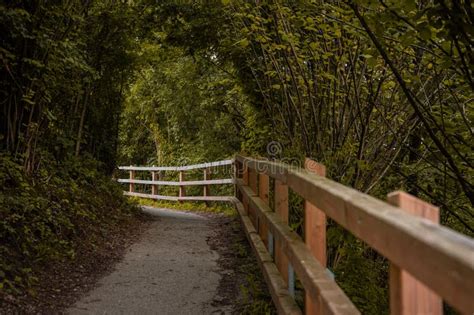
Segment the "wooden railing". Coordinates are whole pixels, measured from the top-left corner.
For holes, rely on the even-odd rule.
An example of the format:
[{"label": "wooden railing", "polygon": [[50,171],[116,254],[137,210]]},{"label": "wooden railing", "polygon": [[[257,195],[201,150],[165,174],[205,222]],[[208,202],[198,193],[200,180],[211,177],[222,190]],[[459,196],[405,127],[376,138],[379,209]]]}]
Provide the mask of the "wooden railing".
[{"label": "wooden railing", "polygon": [[[233,166],[235,160],[224,160],[215,162],[192,165],[172,167],[138,166],[122,166],[118,168],[121,170],[129,171],[129,179],[118,179],[118,183],[129,183],[129,190],[123,193],[130,196],[160,200],[177,201],[230,201],[232,196],[210,196],[210,185],[234,184],[233,171],[231,173],[231,178],[217,179],[210,179],[210,169],[227,166]],[[185,172],[199,169],[203,169],[203,180],[185,181]],[[175,186],[179,187],[179,192],[178,196],[162,195],[158,194],[160,186]],[[170,181],[158,180],[158,173],[171,172],[179,172],[179,181]],[[203,186],[203,196],[186,196],[186,186]],[[151,185],[151,193],[141,193],[135,191],[135,184]],[[136,179],[136,172],[145,172],[151,174],[151,180]]]},{"label": "wooden railing", "polygon": [[[301,310],[295,301],[295,278],[299,279],[305,291],[304,314],[360,314],[358,310],[335,281],[333,276],[326,268],[326,215],[390,260],[390,308],[392,314],[442,314],[443,300],[464,314],[474,314],[474,240],[438,224],[439,213],[438,208],[403,192],[391,192],[385,202],[325,178],[325,167],[307,158],[304,168],[295,167],[280,163],[239,156],[235,158],[235,177],[211,181],[204,170],[204,181],[184,181],[184,170],[201,169],[234,164],[233,160],[181,167],[121,167],[120,169],[130,171],[130,178],[118,181],[130,184],[127,195],[157,199],[206,201],[213,200],[233,202],[242,220],[244,229],[258,259],[279,314],[302,314]],[[304,240],[288,226],[289,215],[288,198],[290,189],[304,199]],[[202,196],[185,196],[184,187],[188,185],[214,185],[235,183],[235,197],[207,196],[205,188]],[[150,194],[135,193],[133,184],[180,186],[179,197]],[[176,182],[157,181],[154,171],[180,171],[180,180]],[[152,172],[152,180],[135,180],[134,176],[136,171]]]},{"label": "wooden railing", "polygon": [[[236,208],[240,214],[249,239],[257,255],[279,313],[284,314],[298,314],[302,313],[293,299],[295,276],[301,281],[305,291],[304,314],[359,314],[358,310],[337,284],[326,268],[326,215],[390,260],[390,306],[392,314],[442,314],[442,299],[464,314],[474,314],[474,240],[437,224],[439,214],[437,208],[403,192],[389,194],[388,203],[325,178],[325,167],[307,158],[304,169],[285,164],[236,156],[237,177],[236,181],[237,189]],[[305,199],[304,212],[304,240],[288,227],[288,193],[289,189]],[[269,199],[270,194],[275,200],[271,209]],[[273,178],[273,188],[270,193],[270,178]]]}]

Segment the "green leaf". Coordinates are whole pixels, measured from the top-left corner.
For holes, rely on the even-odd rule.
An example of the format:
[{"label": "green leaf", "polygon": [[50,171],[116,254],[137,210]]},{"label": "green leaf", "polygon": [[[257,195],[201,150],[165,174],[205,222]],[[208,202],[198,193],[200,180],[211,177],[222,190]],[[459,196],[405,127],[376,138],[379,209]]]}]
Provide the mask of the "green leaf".
[{"label": "green leaf", "polygon": [[245,38],[246,39],[241,40],[239,43],[241,47],[246,48],[249,44],[249,40]]},{"label": "green leaf", "polygon": [[377,58],[370,58],[368,59],[367,60],[367,65],[372,68],[376,66],[377,64]]},{"label": "green leaf", "polygon": [[319,44],[315,42],[311,42],[309,45],[309,47],[313,50],[317,50],[319,48]]}]

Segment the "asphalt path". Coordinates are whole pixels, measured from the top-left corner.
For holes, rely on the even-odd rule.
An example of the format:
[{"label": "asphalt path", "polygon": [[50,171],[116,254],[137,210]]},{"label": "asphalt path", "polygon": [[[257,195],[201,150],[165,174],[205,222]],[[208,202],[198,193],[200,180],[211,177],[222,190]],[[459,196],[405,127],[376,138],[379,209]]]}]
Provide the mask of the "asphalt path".
[{"label": "asphalt path", "polygon": [[144,210],[158,218],[143,235],[140,240],[129,248],[123,260],[117,264],[113,272],[99,281],[98,286],[72,306],[66,313],[73,314],[230,314],[231,310],[213,306],[213,300],[219,295],[218,288],[221,275],[217,262],[219,257],[218,253],[210,248],[207,241],[212,235],[211,218],[192,213],[163,209],[144,207]]}]

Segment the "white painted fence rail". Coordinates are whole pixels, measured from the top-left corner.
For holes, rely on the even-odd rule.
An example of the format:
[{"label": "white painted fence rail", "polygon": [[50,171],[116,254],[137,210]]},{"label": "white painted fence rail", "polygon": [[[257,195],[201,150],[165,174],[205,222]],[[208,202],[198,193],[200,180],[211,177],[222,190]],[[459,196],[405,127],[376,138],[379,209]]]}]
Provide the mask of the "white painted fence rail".
[{"label": "white painted fence rail", "polygon": [[228,165],[232,165],[234,163],[234,159],[228,159],[230,160],[225,160],[213,162],[198,164],[182,166],[167,166],[169,167],[163,166],[120,166],[119,168],[120,170],[139,171],[186,171],[190,170],[199,169],[209,168]]},{"label": "white painted fence rail", "polygon": [[125,195],[129,196],[159,200],[176,201],[219,201],[228,202],[233,201],[234,196],[185,196],[181,197],[177,196],[155,195],[154,195],[139,193],[124,192]]},{"label": "white painted fence rail", "polygon": [[[177,201],[229,201],[232,196],[210,196],[210,185],[235,185],[234,172],[234,159],[220,161],[182,166],[120,166],[119,170],[129,171],[129,178],[123,179],[118,179],[118,183],[125,183],[129,184],[129,190],[124,192],[125,195],[158,200]],[[228,166],[232,166],[232,178],[216,179],[210,179],[211,174],[210,169],[215,168]],[[179,187],[179,196],[162,195],[158,193],[160,186],[172,186]],[[199,169],[203,169],[203,180],[195,180],[185,181],[185,172]],[[158,180],[159,175],[166,171],[179,172],[179,181],[174,181]],[[190,186],[203,186],[203,196],[186,196],[186,192],[185,187]],[[135,192],[135,184],[151,186],[151,194],[139,192]],[[135,179],[136,172],[147,172],[151,173],[151,180],[141,179]]]},{"label": "white painted fence rail", "polygon": [[196,181],[155,181],[151,180],[123,179],[119,179],[118,182],[123,183],[130,183],[150,185],[171,186],[195,186],[210,185],[231,184],[235,184],[235,181],[232,177],[227,179],[206,180]]}]

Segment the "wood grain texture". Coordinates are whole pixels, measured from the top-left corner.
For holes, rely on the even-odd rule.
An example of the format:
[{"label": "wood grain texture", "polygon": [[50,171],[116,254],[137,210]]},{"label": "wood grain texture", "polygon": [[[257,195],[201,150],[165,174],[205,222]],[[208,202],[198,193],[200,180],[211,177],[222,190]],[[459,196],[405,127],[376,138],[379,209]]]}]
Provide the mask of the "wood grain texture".
[{"label": "wood grain texture", "polygon": [[[281,248],[288,258],[305,289],[310,295],[312,299],[319,301],[322,314],[360,314],[353,304],[338,285],[334,282],[327,273],[325,268],[316,260],[311,252],[300,237],[295,232],[291,231],[287,223],[282,221],[279,215],[270,209],[270,208],[262,199],[257,196],[251,196],[247,195],[249,202],[258,212],[261,217],[266,221],[269,228],[276,238],[280,240]],[[283,270],[278,268],[283,278],[287,273],[288,269]],[[243,188],[241,192],[245,195],[252,190]],[[278,266],[278,260],[275,264]]]},{"label": "wood grain texture", "polygon": [[[468,314],[474,313],[474,300],[472,296],[474,289],[474,240],[447,228],[403,212],[394,206],[341,184],[310,173],[302,169],[288,166],[286,170],[286,176],[287,184],[299,195],[323,211],[336,222],[369,245],[398,266],[414,275],[438,294],[450,304],[462,312]],[[247,158],[243,158],[248,164],[262,169],[271,162]],[[266,171],[269,176],[276,178],[281,174],[273,176],[271,172]]]},{"label": "wood grain texture", "polygon": [[[251,180],[255,193],[241,193],[243,207],[255,206],[256,179],[249,178],[248,169],[258,171],[275,179],[275,212],[271,215],[283,222],[288,222],[288,187],[305,199],[312,206],[319,209],[343,227],[383,255],[399,268],[411,274],[461,312],[467,314],[474,314],[474,300],[471,295],[474,290],[474,240],[426,219],[418,217],[411,213],[403,212],[399,208],[360,192],[297,167],[287,165],[280,163],[237,156],[236,161],[242,163],[242,180],[238,185],[247,185]],[[288,259],[295,259],[295,249],[287,251],[288,257],[283,254],[291,242],[276,230],[272,230],[275,234],[276,247],[275,252],[277,265],[283,277],[287,277]],[[134,179],[134,174],[130,173],[129,191],[124,194],[149,198],[171,200],[187,200],[186,196],[174,197],[135,193],[133,184],[142,182]],[[318,299],[318,291],[311,287],[311,281],[303,279],[310,288],[310,293],[313,299]],[[297,273],[305,273],[305,264],[296,261],[294,267]],[[154,171],[162,168],[123,167],[129,171],[142,170]],[[230,197],[211,197],[216,200],[228,201]],[[190,200],[205,200],[210,197],[190,197]],[[430,212],[423,212],[423,216],[430,217]],[[228,161],[215,162],[219,164],[232,163]],[[262,205],[268,208],[267,204],[261,200]],[[208,167],[209,163],[198,165]],[[268,216],[262,216],[264,222]]]},{"label": "wood grain texture", "polygon": [[183,182],[175,181],[165,181],[151,180],[153,181],[147,180],[142,180],[132,179],[134,180],[126,179],[118,179],[117,181],[121,183],[130,183],[150,185],[171,186],[199,186],[214,185],[233,184],[235,183],[234,179],[230,178],[225,179],[206,180],[190,181],[181,181]]},{"label": "wood grain texture", "polygon": [[[391,314],[398,315],[424,314],[427,315],[441,315],[443,311],[442,301],[440,297],[410,274],[392,263],[390,267],[389,275],[390,279],[390,304]],[[439,208],[432,205],[404,192],[397,191],[388,195],[388,202],[415,216],[427,219],[435,223],[439,223]]]},{"label": "wood grain texture", "polygon": [[130,192],[125,191],[123,195],[134,197],[153,199],[157,200],[178,201],[215,201],[228,202],[232,200],[233,196],[187,196],[183,197],[175,196],[155,195],[142,193]]},{"label": "wood grain texture", "polygon": [[[209,182],[213,182],[220,181],[222,182],[222,180],[216,180],[212,181],[211,179],[211,175],[209,169],[204,169],[203,172],[203,178],[205,183],[203,189],[203,196],[208,196],[210,195],[210,191]],[[233,181],[231,178],[231,183],[233,183]]]},{"label": "wood grain texture", "polygon": [[[250,188],[253,192],[254,194],[258,194],[258,190],[257,181],[258,176],[257,172],[253,169],[248,169],[248,184]],[[258,231],[258,226],[257,217],[254,209],[249,205],[248,210],[248,214],[252,222]]]},{"label": "wood grain texture", "polygon": [[[259,175],[258,186],[259,186],[258,190],[258,194],[261,199],[268,205],[269,203],[269,179],[268,175],[262,173],[260,174]],[[268,249],[268,229],[265,220],[258,220],[259,224],[259,229],[258,227],[259,234],[261,238],[267,249]]]},{"label": "wood grain texture", "polygon": [[258,171],[278,180],[283,183],[286,183],[287,179],[288,165],[278,162],[274,162],[265,160],[250,159],[237,154],[235,160],[241,163],[247,167]]},{"label": "wood grain texture", "polygon": [[[158,195],[159,193],[159,186],[156,184],[152,184],[152,195]],[[152,174],[152,182],[158,181],[158,175],[159,173],[155,171],[153,171]]]},{"label": "wood grain texture", "polygon": [[[280,219],[283,223],[288,224],[289,220],[288,193],[288,186],[280,181],[275,179],[274,184],[274,197],[275,213]],[[283,248],[282,241],[279,237],[275,237],[275,261],[279,271],[282,273],[282,277],[288,285],[288,258]]]},{"label": "wood grain texture", "polygon": [[245,164],[243,164],[242,167],[242,179],[246,186],[247,184],[248,186],[249,180],[249,172],[248,172],[249,170],[247,165]]},{"label": "wood grain texture", "polygon": [[243,179],[238,179],[235,181],[241,185],[237,184],[237,187],[242,197],[242,204],[244,208],[246,216],[247,214],[248,216],[249,202],[248,196],[255,196],[255,194],[254,192],[248,185],[244,184],[244,183]]},{"label": "wood grain texture", "polygon": [[[324,268],[327,264],[326,249],[326,216],[324,212],[319,209],[310,202],[305,199],[304,206],[304,230],[305,242],[308,247],[315,257]],[[322,314],[322,304],[317,300],[312,300],[310,294],[306,293],[305,298],[305,314]],[[307,158],[304,164],[306,170],[319,176],[326,176],[326,170],[325,166],[312,160]]]},{"label": "wood grain texture", "polygon": [[240,178],[241,174],[241,167],[239,162],[237,161],[236,160],[233,166],[233,170],[234,188],[234,195],[237,199],[241,201],[241,199],[239,195],[239,192],[236,185],[235,184],[235,179]]},{"label": "wood grain texture", "polygon": [[135,186],[133,182],[133,181],[135,177],[135,171],[131,170],[130,172],[129,170],[129,178],[130,182],[129,187],[129,192],[134,192],[135,190]]},{"label": "wood grain texture", "polygon": [[271,295],[278,313],[282,315],[300,315],[302,313],[294,300],[289,294],[286,285],[266,248],[254,227],[249,217],[246,215],[245,210],[239,200],[234,199],[234,204],[240,216],[245,232],[253,250],[256,255],[259,265],[263,272],[265,280],[270,290]]},{"label": "wood grain texture", "polygon": [[234,159],[228,159],[230,160],[225,160],[213,162],[198,164],[183,166],[161,166],[157,167],[151,166],[123,166],[117,167],[121,170],[125,170],[146,171],[184,171],[196,169],[200,169],[213,167],[217,167],[221,166],[230,165],[234,163]]},{"label": "wood grain texture", "polygon": [[[181,184],[185,179],[184,180],[185,176],[184,171],[180,171],[179,174],[179,180],[180,184],[179,189],[179,197],[181,198],[186,196],[186,191],[185,186]],[[181,199],[180,201],[182,201]]]}]

